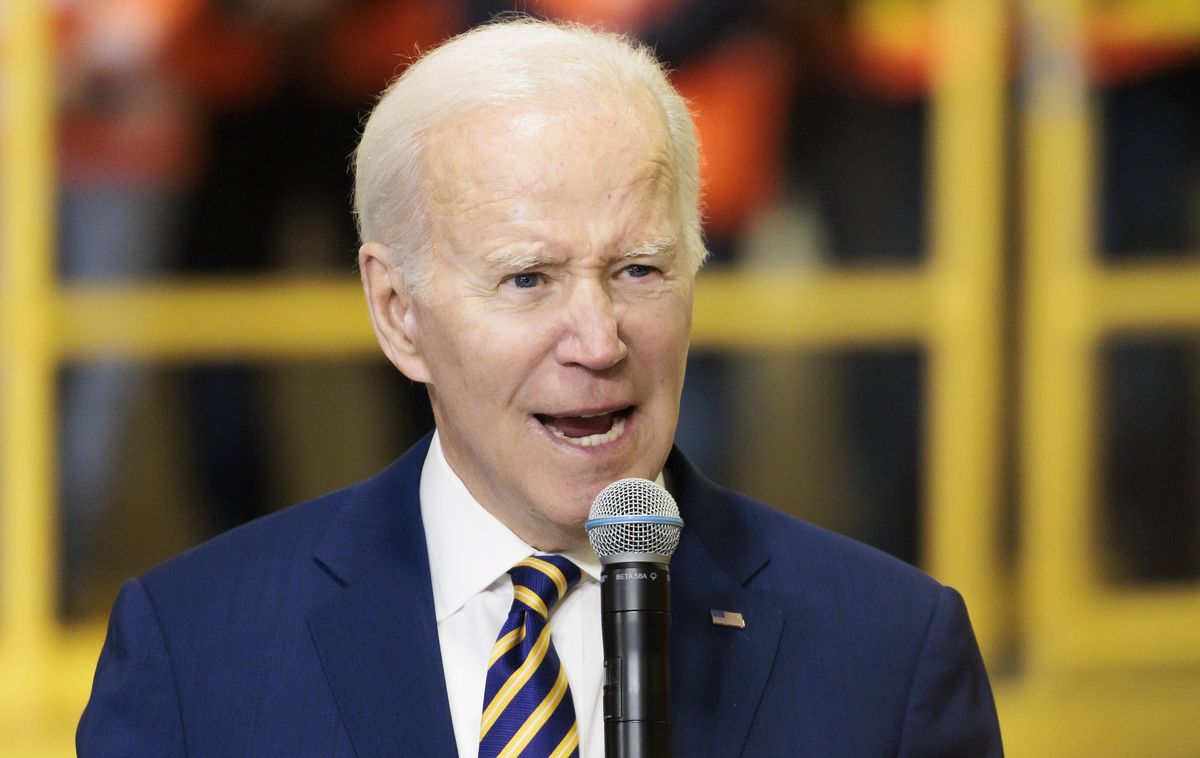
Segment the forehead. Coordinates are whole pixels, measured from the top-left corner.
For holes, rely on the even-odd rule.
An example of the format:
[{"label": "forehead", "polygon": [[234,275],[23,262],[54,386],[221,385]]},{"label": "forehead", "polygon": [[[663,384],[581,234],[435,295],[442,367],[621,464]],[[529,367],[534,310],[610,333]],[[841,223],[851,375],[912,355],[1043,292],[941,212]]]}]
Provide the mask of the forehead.
[{"label": "forehead", "polygon": [[649,102],[616,98],[597,98],[593,103],[583,100],[556,104],[542,103],[520,104],[464,115],[447,122],[428,139],[425,159],[426,188],[436,210],[453,215],[471,214],[504,203],[531,204],[540,201],[591,203],[603,200],[619,200],[631,195],[666,195],[672,193],[674,182],[667,133],[661,113]]}]

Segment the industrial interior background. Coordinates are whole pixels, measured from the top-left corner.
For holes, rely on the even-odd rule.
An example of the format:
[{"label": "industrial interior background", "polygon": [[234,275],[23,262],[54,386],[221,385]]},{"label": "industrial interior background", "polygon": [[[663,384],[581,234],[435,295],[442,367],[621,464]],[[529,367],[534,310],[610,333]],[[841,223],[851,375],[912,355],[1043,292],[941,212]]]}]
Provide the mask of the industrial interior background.
[{"label": "industrial interior background", "polygon": [[[707,236],[715,255],[697,283],[695,337],[678,443],[717,479],[913,562],[964,593],[993,681],[1010,756],[1200,756],[1200,217],[1200,4],[1192,0],[691,0],[528,0],[519,10],[604,24],[652,42],[695,108],[706,155]],[[68,755],[119,582],[229,526],[373,473],[431,424],[420,390],[396,376],[376,349],[356,278],[346,168],[359,118],[409,54],[511,6],[483,0],[5,0],[0,26],[0,754],[16,756]]]}]

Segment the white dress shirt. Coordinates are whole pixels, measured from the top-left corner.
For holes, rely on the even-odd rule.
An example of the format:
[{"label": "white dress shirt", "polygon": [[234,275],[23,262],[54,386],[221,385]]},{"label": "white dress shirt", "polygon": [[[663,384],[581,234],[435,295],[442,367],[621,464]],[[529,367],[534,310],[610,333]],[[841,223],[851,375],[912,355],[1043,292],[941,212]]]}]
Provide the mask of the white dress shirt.
[{"label": "white dress shirt", "polygon": [[[437,627],[455,738],[460,758],[477,758],[488,657],[499,631],[511,608],[513,592],[508,570],[524,557],[538,553],[487,511],[474,499],[446,461],[436,431],[423,466],[420,488],[420,504],[429,555]],[[581,758],[604,758],[602,698],[603,656],[600,618],[599,561],[589,545],[563,554],[582,568],[581,581],[553,608],[550,619],[552,642],[566,671],[576,713]]]}]

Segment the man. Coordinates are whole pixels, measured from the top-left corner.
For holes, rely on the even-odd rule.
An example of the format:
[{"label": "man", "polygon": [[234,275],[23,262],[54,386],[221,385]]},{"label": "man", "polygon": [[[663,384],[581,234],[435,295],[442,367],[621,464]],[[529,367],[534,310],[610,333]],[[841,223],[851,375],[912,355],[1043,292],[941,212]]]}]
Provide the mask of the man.
[{"label": "man", "polygon": [[[689,337],[694,274],[705,256],[699,234],[697,154],[687,110],[647,51],[581,28],[518,21],[478,28],[431,52],[388,89],[366,125],[356,162],[361,274],[376,335],[392,364],[428,388],[438,431],[371,480],[239,528],[126,584],[118,598],[78,740],[81,755],[511,755],[555,729],[550,743],[522,754],[603,756],[597,563],[581,527],[596,492],[622,476],[661,479],[674,491],[686,524],[673,564],[671,677],[674,752],[686,756],[999,756],[999,734],[988,683],[961,599],[923,574],[880,553],[797,521],[705,481],[672,446]],[[557,588],[538,611],[521,568],[551,564]],[[714,624],[716,610],[740,614],[745,626]],[[543,666],[552,666],[553,688],[535,690]],[[516,648],[515,670],[497,674]]]}]

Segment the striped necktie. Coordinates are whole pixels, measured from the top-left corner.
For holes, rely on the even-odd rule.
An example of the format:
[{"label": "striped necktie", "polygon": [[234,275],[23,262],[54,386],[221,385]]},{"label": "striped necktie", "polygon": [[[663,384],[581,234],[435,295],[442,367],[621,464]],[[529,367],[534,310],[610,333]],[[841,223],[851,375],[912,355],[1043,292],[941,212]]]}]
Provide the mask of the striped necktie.
[{"label": "striped necktie", "polygon": [[534,758],[578,758],[578,736],[573,703],[564,669],[552,645],[548,617],[552,608],[580,578],[580,569],[567,559],[556,555],[526,557],[509,571],[514,587],[513,605],[493,647],[486,682],[480,737],[479,758]]}]

